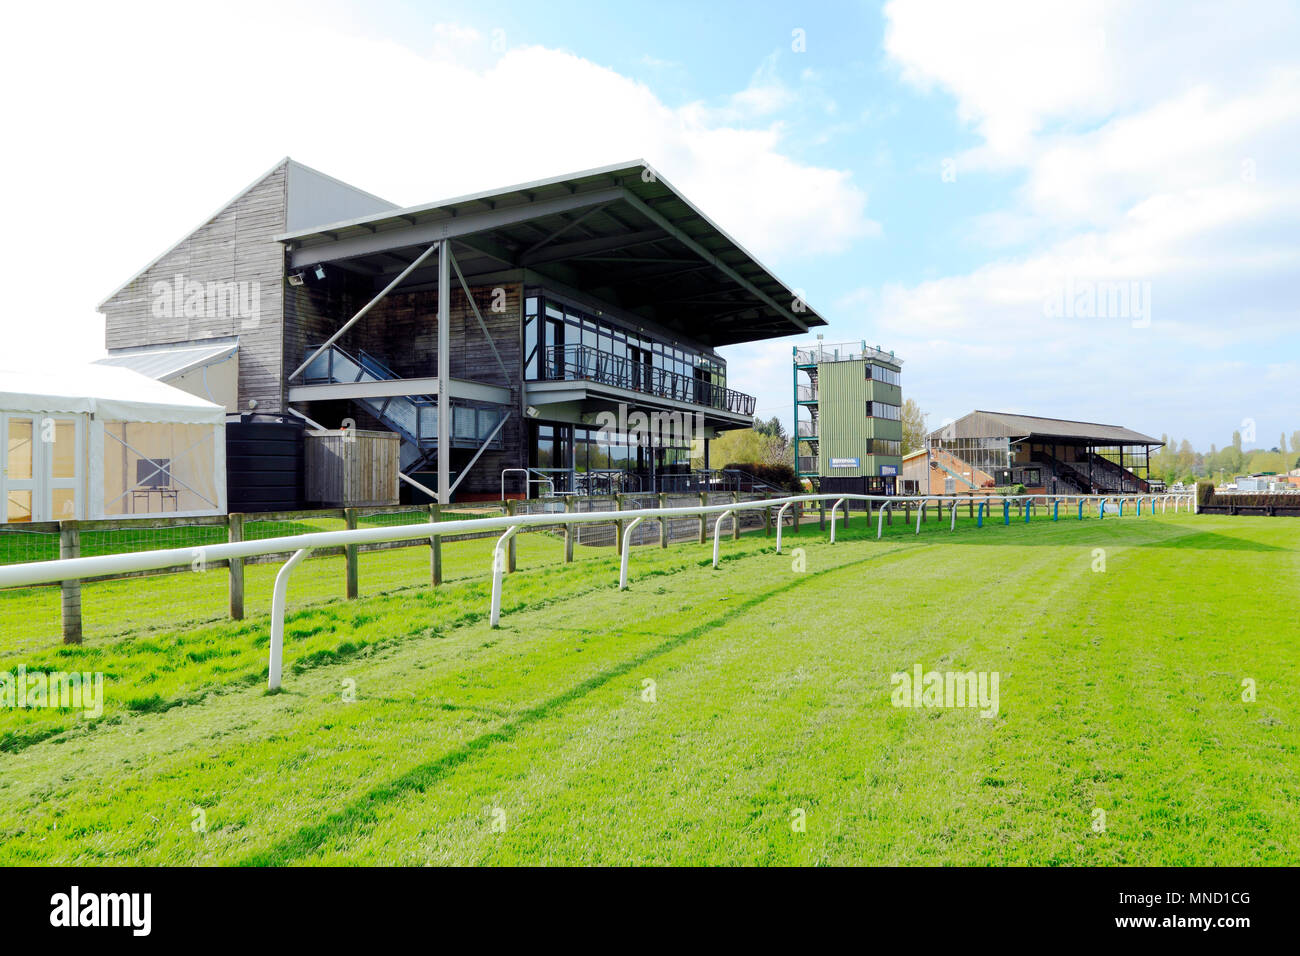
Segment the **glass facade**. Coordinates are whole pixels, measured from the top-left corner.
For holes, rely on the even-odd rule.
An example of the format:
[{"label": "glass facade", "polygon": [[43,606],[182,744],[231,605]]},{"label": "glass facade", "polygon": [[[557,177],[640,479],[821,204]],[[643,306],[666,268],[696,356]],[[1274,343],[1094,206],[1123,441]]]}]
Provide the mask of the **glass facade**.
[{"label": "glass facade", "polygon": [[722,359],[687,346],[654,338],[590,313],[547,298],[534,290],[525,297],[524,338],[524,376],[527,381],[568,380],[589,380],[676,400],[752,415],[755,398],[726,388],[726,364]]},{"label": "glass facade", "polygon": [[865,374],[866,378],[886,384],[898,386],[901,384],[901,377],[900,373],[892,369],[868,363],[865,366]]},{"label": "glass facade", "polygon": [[690,473],[691,447],[685,442],[664,446],[653,446],[627,435],[557,423],[533,423],[530,427],[530,467],[552,479],[556,492],[576,491],[581,494],[603,494],[630,491],[652,491],[659,486],[661,476]]},{"label": "glass facade", "polygon": [[866,416],[879,418],[897,421],[901,421],[901,407],[896,405],[880,402],[867,401],[866,404]]}]

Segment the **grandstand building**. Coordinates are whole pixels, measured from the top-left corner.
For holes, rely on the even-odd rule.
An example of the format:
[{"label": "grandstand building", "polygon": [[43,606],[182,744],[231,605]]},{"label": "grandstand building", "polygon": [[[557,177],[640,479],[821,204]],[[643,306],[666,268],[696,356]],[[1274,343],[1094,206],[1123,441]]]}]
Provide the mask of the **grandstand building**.
[{"label": "grandstand building", "polygon": [[[174,383],[227,407],[232,510],[276,510],[304,503],[304,462],[334,460],[302,453],[303,443],[348,423],[375,447],[401,446],[367,474],[344,476],[349,484],[388,488],[378,498],[414,495],[412,481],[447,501],[491,498],[544,488],[573,493],[671,491],[706,479],[691,473],[691,455],[719,433],[752,425],[755,397],[731,388],[720,347],[808,332],[826,322],[653,169],[639,160],[405,209],[285,158],[101,303],[110,361]],[[644,427],[669,420],[676,428]]]},{"label": "grandstand building", "polygon": [[1151,449],[1163,446],[1163,442],[1125,427],[978,410],[927,434],[924,448],[910,453],[903,461],[904,491],[926,494],[953,494],[1023,484],[1030,493],[1053,494],[1133,493],[1151,491],[1149,465]]},{"label": "grandstand building", "polygon": [[901,466],[902,423],[901,360],[892,353],[866,346],[865,342],[830,345],[818,341],[815,345],[793,348],[796,460],[798,476],[809,479],[815,488],[828,493],[895,494]]}]

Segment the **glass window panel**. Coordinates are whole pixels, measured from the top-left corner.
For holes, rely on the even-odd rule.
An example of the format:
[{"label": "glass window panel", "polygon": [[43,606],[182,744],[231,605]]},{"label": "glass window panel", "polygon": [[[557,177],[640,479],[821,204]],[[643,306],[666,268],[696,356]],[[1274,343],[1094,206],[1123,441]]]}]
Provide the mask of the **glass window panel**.
[{"label": "glass window panel", "polygon": [[72,520],[76,518],[76,489],[57,488],[52,490],[52,499],[53,509],[52,520]]},{"label": "glass window panel", "polygon": [[526,377],[535,380],[538,376],[539,362],[537,353],[538,339],[538,320],[535,316],[526,320],[525,329],[525,343]]},{"label": "glass window panel", "polygon": [[103,461],[104,508],[106,514],[155,514],[214,511],[217,506],[216,478],[213,472],[215,440],[213,426],[166,423],[136,423],[106,422]]},{"label": "glass window panel", "polygon": [[30,480],[33,476],[33,445],[34,423],[32,419],[21,419],[11,418],[9,422],[7,472],[9,478],[17,480]]},{"label": "glass window panel", "polygon": [[54,441],[52,451],[52,478],[76,478],[76,424],[72,421],[61,420],[54,423]]},{"label": "glass window panel", "polygon": [[17,490],[11,489],[7,495],[7,503],[6,522],[30,522],[32,518],[32,490]]}]

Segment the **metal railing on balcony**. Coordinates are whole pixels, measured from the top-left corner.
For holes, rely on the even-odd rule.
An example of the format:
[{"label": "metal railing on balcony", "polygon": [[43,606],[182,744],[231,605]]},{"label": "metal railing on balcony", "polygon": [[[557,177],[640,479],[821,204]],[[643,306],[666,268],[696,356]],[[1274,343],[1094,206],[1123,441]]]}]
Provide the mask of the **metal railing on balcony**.
[{"label": "metal railing on balcony", "polygon": [[755,408],[756,397],[686,375],[655,367],[633,359],[583,345],[566,345],[545,348],[540,375],[542,380],[590,381],[641,392],[659,397],[752,416]]},{"label": "metal railing on balcony", "polygon": [[800,420],[797,424],[797,436],[801,438],[818,438],[818,433],[817,423],[814,421],[808,421]]},{"label": "metal railing on balcony", "polygon": [[817,393],[817,389],[815,385],[805,385],[801,384],[796,386],[798,402],[813,402],[818,400]]},{"label": "metal railing on balcony", "polygon": [[875,359],[898,365],[902,365],[902,360],[896,357],[890,352],[868,346],[863,341],[849,343],[831,344],[820,344],[808,347],[794,349],[795,363],[804,366],[844,361],[867,360]]},{"label": "metal railing on balcony", "polygon": [[798,458],[798,472],[801,474],[815,474],[818,470],[818,460],[816,457],[802,456]]}]

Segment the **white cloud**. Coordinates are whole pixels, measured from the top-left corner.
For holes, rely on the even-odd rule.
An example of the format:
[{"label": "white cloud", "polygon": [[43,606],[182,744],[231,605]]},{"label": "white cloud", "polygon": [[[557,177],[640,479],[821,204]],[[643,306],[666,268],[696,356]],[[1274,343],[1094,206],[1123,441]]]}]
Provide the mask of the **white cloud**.
[{"label": "white cloud", "polygon": [[[909,385],[945,415],[1009,403],[1067,417],[1130,418],[1136,412],[1164,420],[1195,421],[1201,444],[1225,437],[1195,394],[1213,380],[1217,404],[1261,420],[1276,413],[1288,429],[1300,414],[1293,387],[1281,395],[1278,376],[1264,371],[1265,361],[1300,351],[1295,304],[1300,293],[1300,191],[1291,172],[1300,166],[1300,34],[1294,12],[1268,3],[1246,11],[1198,4],[1160,5],[1006,3],[995,7],[930,0],[895,0],[888,5],[887,52],[907,82],[954,96],[960,118],[979,132],[981,144],[959,157],[960,188],[981,188],[981,171],[1021,171],[1025,180],[1008,204],[976,218],[968,239],[988,249],[988,262],[964,273],[858,295],[904,354],[924,355],[926,372],[914,363]],[[1063,321],[1045,315],[1044,294],[1068,280],[1150,282],[1151,326],[1135,329],[1128,320]],[[1135,428],[1158,428],[1160,421],[1137,421]],[[1031,249],[1010,257],[1008,246]]]},{"label": "white cloud", "polygon": [[[0,83],[25,95],[7,97],[0,119],[10,141],[28,144],[0,158],[7,182],[25,184],[6,199],[10,220],[23,227],[5,231],[6,261],[24,263],[24,278],[6,300],[5,343],[35,357],[49,351],[52,334],[68,359],[102,352],[102,323],[93,305],[284,154],[400,204],[413,204],[636,158],[647,159],[725,229],[760,257],[787,259],[836,251],[878,228],[866,215],[866,194],[845,171],[813,166],[785,154],[780,124],[754,126],[737,115],[724,122],[696,104],[670,109],[645,86],[578,55],[528,44],[527,39],[443,23],[408,43],[382,37],[344,8],[234,3],[213,10],[174,5],[128,8],[95,3],[76,8],[29,5],[9,13],[0,65]],[[782,101],[771,68],[761,68],[741,100],[765,116]],[[40,315],[40,325],[15,318]]]}]

